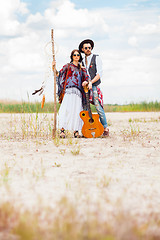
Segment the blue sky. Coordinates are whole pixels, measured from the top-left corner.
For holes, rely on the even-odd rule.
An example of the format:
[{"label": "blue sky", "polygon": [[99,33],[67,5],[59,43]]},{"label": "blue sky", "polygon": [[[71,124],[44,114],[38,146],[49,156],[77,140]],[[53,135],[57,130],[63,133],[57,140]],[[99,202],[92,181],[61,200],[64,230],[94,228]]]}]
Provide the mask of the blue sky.
[{"label": "blue sky", "polygon": [[27,3],[29,9],[32,14],[35,14],[37,12],[43,13],[45,9],[49,7],[50,1],[46,0],[26,0],[22,2]]},{"label": "blue sky", "polygon": [[120,104],[133,102],[148,101],[160,101],[160,68],[160,1],[154,0],[107,0],[103,1],[91,0],[56,0],[52,1],[42,0],[6,0],[1,3],[0,16],[0,85],[1,83],[0,93],[1,99],[27,100],[28,95],[31,101],[41,101],[41,96],[33,97],[31,94],[34,89],[40,87],[44,80],[46,86],[45,90],[46,100],[52,101],[53,97],[53,78],[51,68],[51,63],[50,34],[51,28],[54,28],[57,53],[56,51],[57,68],[59,69],[68,61],[71,50],[78,47],[80,41],[86,38],[92,38],[95,42],[95,47],[93,52],[101,56],[103,63],[103,80],[101,86],[104,96],[104,103],[116,103]]},{"label": "blue sky", "polygon": [[[76,8],[83,8],[92,9],[105,7],[118,8],[123,8],[131,6],[131,7],[140,8],[145,8],[152,7],[159,8],[160,6],[160,2],[156,0],[152,1],[149,0],[147,1],[123,0],[99,0],[101,1],[95,0],[73,0],[70,2],[73,2],[75,4]],[[43,13],[44,9],[48,7],[51,1],[52,0],[25,0],[24,3],[25,1],[28,5],[28,7],[32,13],[36,13],[38,11],[42,13]]]}]

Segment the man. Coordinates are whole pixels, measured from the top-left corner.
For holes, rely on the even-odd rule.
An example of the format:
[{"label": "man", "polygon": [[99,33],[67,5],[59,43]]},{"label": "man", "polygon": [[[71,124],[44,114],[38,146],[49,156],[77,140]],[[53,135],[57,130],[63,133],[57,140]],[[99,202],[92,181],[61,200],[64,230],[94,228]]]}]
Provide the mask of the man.
[{"label": "man", "polygon": [[[80,52],[84,53],[85,55],[85,59],[83,59],[83,64],[87,71],[91,79],[91,83],[89,83],[89,90],[90,89],[92,84],[93,100],[93,102],[99,115],[100,121],[102,124],[104,128],[103,136],[105,137],[109,136],[109,131],[107,122],[105,114],[101,101],[101,99],[103,103],[103,98],[101,93],[99,87],[100,82],[101,84],[102,70],[102,62],[99,56],[99,55],[92,54],[92,50],[94,47],[94,43],[92,40],[88,39],[84,40],[80,43],[79,48]],[[88,84],[86,81],[85,83],[84,81],[83,86],[87,84]],[[101,98],[100,96],[101,94]]]}]

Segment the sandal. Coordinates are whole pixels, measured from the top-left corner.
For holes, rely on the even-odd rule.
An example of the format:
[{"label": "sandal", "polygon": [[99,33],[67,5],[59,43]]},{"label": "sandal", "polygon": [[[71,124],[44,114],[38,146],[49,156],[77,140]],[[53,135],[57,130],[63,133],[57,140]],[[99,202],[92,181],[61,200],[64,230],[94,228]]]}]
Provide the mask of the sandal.
[{"label": "sandal", "polygon": [[76,138],[80,138],[80,136],[78,131],[74,131],[74,137]]},{"label": "sandal", "polygon": [[60,138],[65,138],[66,137],[65,133],[65,129],[63,127],[60,131]]}]

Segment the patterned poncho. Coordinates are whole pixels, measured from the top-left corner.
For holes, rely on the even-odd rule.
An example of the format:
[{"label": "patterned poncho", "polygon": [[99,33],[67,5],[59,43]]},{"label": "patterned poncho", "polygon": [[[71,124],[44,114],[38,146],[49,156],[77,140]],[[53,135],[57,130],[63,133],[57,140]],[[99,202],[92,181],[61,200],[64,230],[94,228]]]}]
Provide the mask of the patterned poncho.
[{"label": "patterned poncho", "polygon": [[[86,103],[86,99],[85,94],[83,89],[82,84],[84,81],[89,81],[90,79],[85,68],[82,68],[80,69],[72,63],[69,63],[69,71],[68,68],[68,64],[64,65],[62,69],[59,71],[59,75],[57,78],[58,91],[58,95],[59,97],[62,90],[63,90],[66,77],[67,71],[68,69],[68,77],[66,83],[66,89],[75,87],[80,90],[80,91],[82,94],[82,102],[84,106]],[[101,105],[103,108],[103,97],[101,92],[99,88],[97,86],[98,94],[98,98]],[[93,98],[92,91],[90,91],[90,101],[93,105]]]},{"label": "patterned poncho", "polygon": [[61,92],[64,87],[65,79],[66,79],[67,69],[68,71],[68,77],[66,83],[66,89],[69,88],[75,87],[81,91],[82,94],[83,90],[82,83],[89,80],[89,76],[88,76],[85,68],[82,68],[80,69],[72,63],[70,63],[69,66],[69,71],[68,68],[68,64],[64,65],[62,69],[59,71],[59,75],[57,79],[58,89],[58,94],[59,96]]}]

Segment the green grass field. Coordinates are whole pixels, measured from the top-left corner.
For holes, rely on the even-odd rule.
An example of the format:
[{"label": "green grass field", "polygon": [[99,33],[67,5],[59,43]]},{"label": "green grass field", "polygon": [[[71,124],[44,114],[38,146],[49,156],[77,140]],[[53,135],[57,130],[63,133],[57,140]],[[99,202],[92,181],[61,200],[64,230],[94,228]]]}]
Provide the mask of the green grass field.
[{"label": "green grass field", "polygon": [[[4,102],[0,101],[0,113],[50,113],[54,112],[54,106],[53,102],[45,102],[43,110],[41,107],[41,103],[39,102],[32,103],[26,102],[20,102],[16,103],[8,102]],[[150,103],[144,102],[138,103],[134,103],[123,105],[113,104],[115,105],[109,104],[105,104],[104,107],[105,112],[149,112],[160,111],[160,102],[156,102],[158,101],[154,102],[148,102]],[[92,105],[91,104],[91,108],[93,112],[95,111],[95,107]],[[58,110],[60,106],[58,103],[57,106],[57,110]]]}]

